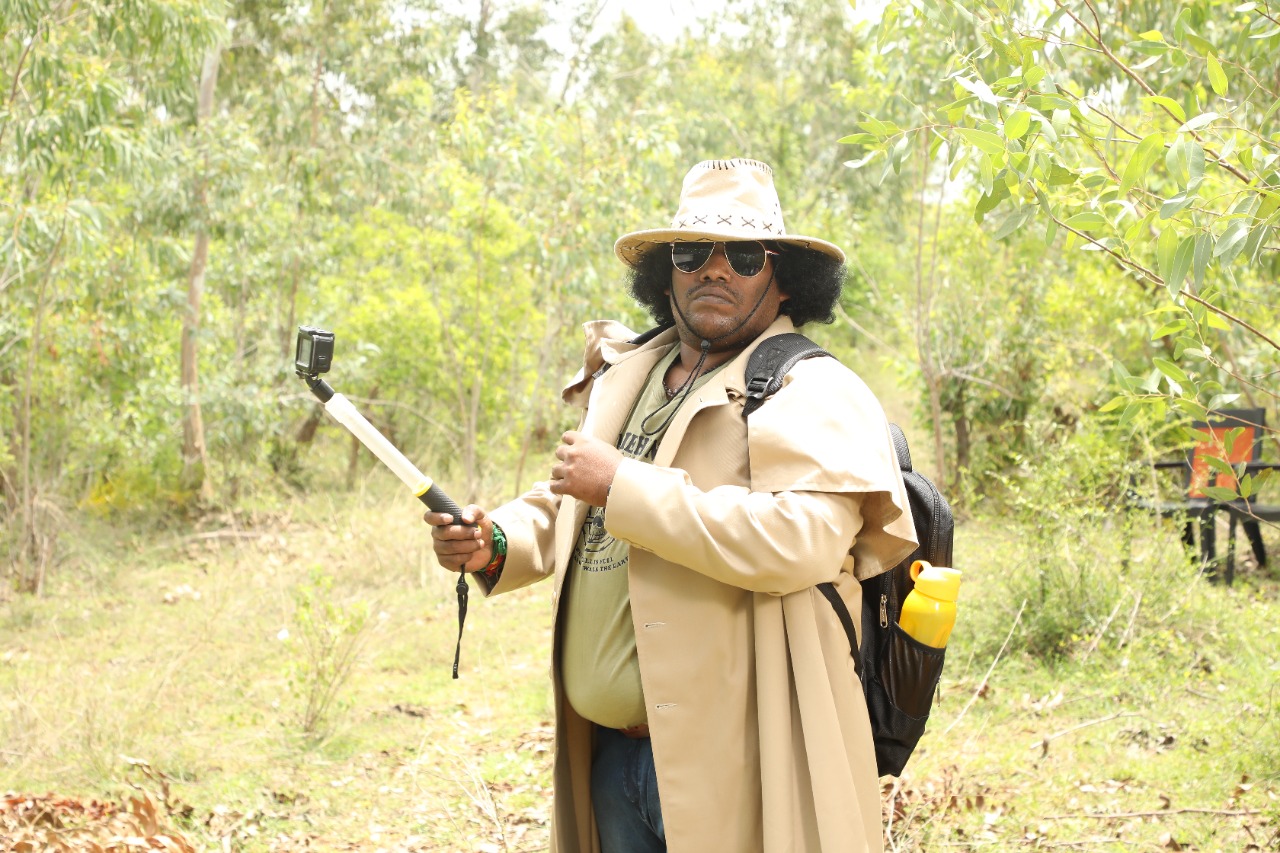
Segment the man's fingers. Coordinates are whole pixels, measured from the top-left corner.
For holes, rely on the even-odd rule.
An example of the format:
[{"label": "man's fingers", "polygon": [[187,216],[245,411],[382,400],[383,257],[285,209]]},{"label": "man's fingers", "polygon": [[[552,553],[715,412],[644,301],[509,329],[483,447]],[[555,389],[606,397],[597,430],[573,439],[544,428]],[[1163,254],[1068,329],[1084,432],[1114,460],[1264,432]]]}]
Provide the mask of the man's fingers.
[{"label": "man's fingers", "polygon": [[454,525],[469,529],[485,520],[485,511],[474,503],[470,503],[462,511],[457,519],[445,512],[436,512],[429,510],[422,514],[422,519],[435,528]]},{"label": "man's fingers", "polygon": [[434,549],[439,558],[455,558],[460,556],[468,558],[481,549],[480,541],[473,539],[442,539],[435,542]]},{"label": "man's fingers", "polygon": [[436,542],[458,541],[467,542],[477,542],[481,537],[481,529],[477,526],[455,524],[431,525],[431,535]]}]

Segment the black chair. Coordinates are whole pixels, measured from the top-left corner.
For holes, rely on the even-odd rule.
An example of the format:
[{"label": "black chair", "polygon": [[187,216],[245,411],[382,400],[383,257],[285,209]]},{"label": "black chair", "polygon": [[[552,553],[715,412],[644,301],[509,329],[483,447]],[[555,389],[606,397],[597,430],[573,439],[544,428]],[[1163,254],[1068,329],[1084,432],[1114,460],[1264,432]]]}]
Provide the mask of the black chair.
[{"label": "black chair", "polygon": [[1199,527],[1200,551],[1206,573],[1216,577],[1218,565],[1216,550],[1216,512],[1223,511],[1229,515],[1229,535],[1225,580],[1229,584],[1233,583],[1235,570],[1235,535],[1237,527],[1243,527],[1259,566],[1266,566],[1266,554],[1259,521],[1280,522],[1280,507],[1260,504],[1255,493],[1246,498],[1232,497],[1217,489],[1226,489],[1235,495],[1239,484],[1234,473],[1223,471],[1223,461],[1237,471],[1255,475],[1267,469],[1280,469],[1280,464],[1260,461],[1265,431],[1265,409],[1224,409],[1213,412],[1210,420],[1194,422],[1193,427],[1205,435],[1181,460],[1156,462],[1155,467],[1161,469],[1181,469],[1183,473],[1183,496],[1177,500],[1148,503],[1148,507],[1166,517],[1184,517],[1186,521],[1182,539],[1189,547],[1193,545],[1195,528]]}]

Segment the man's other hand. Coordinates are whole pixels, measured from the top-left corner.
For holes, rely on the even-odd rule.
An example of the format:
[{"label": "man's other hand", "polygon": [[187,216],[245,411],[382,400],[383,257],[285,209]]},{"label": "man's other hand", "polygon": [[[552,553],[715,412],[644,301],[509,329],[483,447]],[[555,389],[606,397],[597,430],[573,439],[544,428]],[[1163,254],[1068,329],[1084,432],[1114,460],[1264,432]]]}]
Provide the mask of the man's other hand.
[{"label": "man's other hand", "polygon": [[604,506],[617,469],[624,457],[613,445],[577,431],[569,431],[563,435],[561,444],[554,452],[559,462],[552,467],[550,488],[553,493],[575,497],[592,506]]}]

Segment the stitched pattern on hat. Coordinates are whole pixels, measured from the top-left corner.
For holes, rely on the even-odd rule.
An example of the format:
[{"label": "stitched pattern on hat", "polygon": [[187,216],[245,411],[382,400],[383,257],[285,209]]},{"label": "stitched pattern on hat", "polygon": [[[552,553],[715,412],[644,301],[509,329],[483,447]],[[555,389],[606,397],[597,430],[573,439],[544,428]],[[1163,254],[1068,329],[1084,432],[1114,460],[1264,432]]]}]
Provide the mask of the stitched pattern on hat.
[{"label": "stitched pattern on hat", "polygon": [[757,169],[771,176],[773,173],[771,166],[760,161],[742,158],[736,158],[728,160],[713,160],[705,161],[698,165],[704,168],[716,170],[730,170],[738,166],[743,166]]},{"label": "stitched pattern on hat", "polygon": [[[755,219],[739,215],[727,214],[716,214],[716,227],[721,226],[755,229],[759,228],[770,233],[777,233],[780,237],[785,233],[780,223],[763,220],[760,225],[756,224]],[[700,225],[707,226],[706,215],[700,215],[692,218],[683,218],[673,221],[671,227],[678,230],[690,229]]]}]

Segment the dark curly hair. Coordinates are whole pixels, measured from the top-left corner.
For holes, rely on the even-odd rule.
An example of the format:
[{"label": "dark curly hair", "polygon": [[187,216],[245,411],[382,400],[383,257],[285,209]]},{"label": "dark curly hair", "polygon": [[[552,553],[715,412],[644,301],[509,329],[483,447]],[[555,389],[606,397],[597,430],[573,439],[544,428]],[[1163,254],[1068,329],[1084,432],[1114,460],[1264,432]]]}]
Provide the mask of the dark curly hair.
[{"label": "dark curly hair", "polygon": [[[776,280],[781,292],[790,297],[780,306],[780,313],[789,316],[798,328],[810,322],[831,323],[834,319],[834,308],[839,298],[846,275],[844,263],[816,250],[770,243],[769,248],[781,253],[774,258]],[[658,325],[673,325],[675,318],[666,292],[672,285],[672,264],[669,252],[665,244],[648,251],[630,271],[628,285],[631,295],[646,309]]]}]

